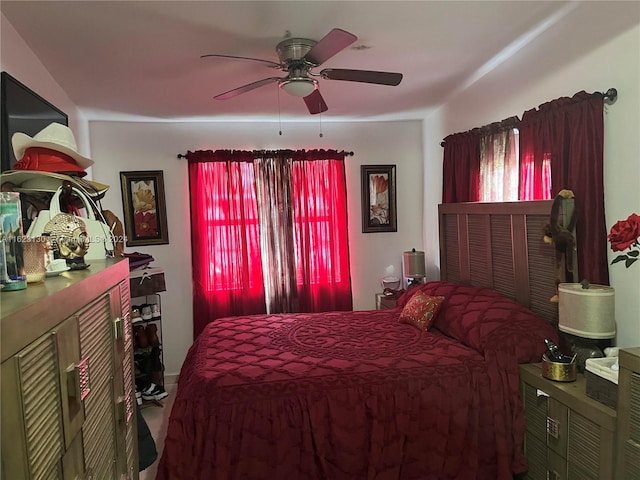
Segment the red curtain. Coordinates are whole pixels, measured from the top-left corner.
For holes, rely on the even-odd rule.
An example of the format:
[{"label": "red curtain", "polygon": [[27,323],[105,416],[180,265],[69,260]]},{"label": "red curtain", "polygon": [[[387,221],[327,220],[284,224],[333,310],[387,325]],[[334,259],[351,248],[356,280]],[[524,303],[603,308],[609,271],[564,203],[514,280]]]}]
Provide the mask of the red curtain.
[{"label": "red curtain", "polygon": [[297,264],[298,294],[300,310],[304,312],[314,312],[336,310],[352,310],[352,303],[347,226],[345,161],[330,159],[323,161],[293,161],[293,190],[294,234]]},{"label": "red curtain", "polygon": [[[190,188],[192,255],[194,302],[194,339],[208,323],[217,318],[266,312],[266,303],[275,304],[265,297],[264,274],[273,274],[263,270],[261,241],[273,237],[272,233],[263,230],[272,226],[260,223],[259,202],[256,196],[256,171],[264,162],[257,161],[261,156],[292,163],[292,205],[284,205],[293,211],[293,234],[295,245],[295,258],[281,261],[295,262],[298,309],[307,312],[352,309],[348,246],[346,206],[346,187],[343,152],[317,150],[309,151],[248,152],[219,150],[188,152]],[[281,236],[292,232],[279,232]]]},{"label": "red curtain", "polygon": [[442,203],[469,202],[480,201],[480,135],[474,130],[466,132],[449,135],[444,140],[443,180]]},{"label": "red curtain", "polygon": [[[579,92],[571,98],[564,97],[541,105],[538,109],[525,112],[520,125],[520,156],[527,162],[532,163],[537,183],[541,183],[545,162],[550,162],[551,174],[551,198],[563,189],[572,190],[576,198],[577,220],[576,233],[578,249],[578,269],[580,277],[592,283],[609,285],[607,257],[607,235],[604,212],[603,153],[604,134],[603,97],[601,93],[590,94]],[[538,190],[535,195],[541,195]]]},{"label": "red curtain", "polygon": [[190,188],[192,261],[193,281],[194,340],[210,320],[230,315],[265,313],[265,304],[260,249],[259,227],[254,185],[252,157],[241,159],[235,155],[236,161],[230,161],[226,152],[190,152],[188,156]]}]

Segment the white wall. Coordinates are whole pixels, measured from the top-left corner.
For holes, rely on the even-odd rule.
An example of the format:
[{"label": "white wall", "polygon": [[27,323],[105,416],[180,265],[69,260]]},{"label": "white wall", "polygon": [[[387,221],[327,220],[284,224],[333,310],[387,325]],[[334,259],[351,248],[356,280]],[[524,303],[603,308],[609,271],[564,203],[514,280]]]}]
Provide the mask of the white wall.
[{"label": "white wall", "polygon": [[81,116],[78,110],[64,90],[60,87],[10,23],[6,19],[4,14],[0,14],[0,30],[1,34],[0,51],[0,70],[5,71],[32,90],[68,115],[68,124],[74,133],[80,153],[88,155],[88,139],[86,133],[87,122]]},{"label": "white wall", "polygon": [[[425,120],[423,133],[425,146],[425,172],[429,172],[425,179],[425,192],[441,190],[442,149],[438,143],[448,134],[463,131],[515,115],[521,117],[523,112],[550,100],[563,96],[570,96],[579,91],[605,91],[612,86],[618,90],[618,99],[615,104],[605,107],[604,171],[606,224],[609,229],[619,219],[625,219],[632,213],[640,213],[640,26],[636,26],[586,55],[554,71],[541,72],[535,77],[522,82],[515,82],[510,88],[497,91],[492,86],[496,75],[511,75],[517,78],[518,62],[512,62],[484,78],[451,100],[435,114]],[[622,264],[610,265],[610,282],[616,292],[617,345],[624,347],[640,345],[640,261],[627,270]],[[431,234],[431,227],[435,228],[431,207],[425,213],[425,237]],[[609,261],[615,256],[609,251]]]},{"label": "white wall", "polygon": [[[170,245],[126,248],[128,252],[139,251],[152,254],[155,259],[154,265],[164,266],[167,291],[162,300],[162,309],[166,374],[177,373],[192,341],[192,296],[188,175],[186,160],[177,160],[176,154],[199,149],[225,149],[332,148],[354,151],[355,155],[346,159],[351,274],[355,309],[375,309],[375,293],[381,291],[380,280],[385,274],[387,265],[394,268],[397,275],[401,275],[401,252],[413,248],[422,249],[422,168],[421,121],[369,123],[323,123],[323,138],[319,138],[318,124],[314,122],[282,124],[283,136],[278,136],[278,123],[128,123],[91,121],[89,125],[94,179],[112,186],[103,201],[103,206],[110,209],[123,220],[119,172],[130,170],[164,170]],[[361,209],[360,168],[361,164],[397,164],[398,232],[361,234]]]}]

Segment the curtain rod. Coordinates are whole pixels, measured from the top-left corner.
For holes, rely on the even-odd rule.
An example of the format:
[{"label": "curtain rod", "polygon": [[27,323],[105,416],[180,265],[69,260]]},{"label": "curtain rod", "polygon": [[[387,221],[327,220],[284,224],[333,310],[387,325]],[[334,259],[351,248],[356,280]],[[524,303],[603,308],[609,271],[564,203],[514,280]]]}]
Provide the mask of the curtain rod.
[{"label": "curtain rod", "polygon": [[[608,102],[606,103],[612,104],[616,101],[618,92],[616,88],[609,88],[603,95],[604,100]],[[444,147],[446,142],[443,140],[440,144],[441,147]]]},{"label": "curtain rod", "polygon": [[[180,159],[187,158],[187,154],[183,154],[179,153],[178,155],[177,153],[177,158]],[[344,152],[345,156],[353,156],[355,152],[351,151],[346,151]],[[253,151],[256,152],[261,152],[259,151]]]}]

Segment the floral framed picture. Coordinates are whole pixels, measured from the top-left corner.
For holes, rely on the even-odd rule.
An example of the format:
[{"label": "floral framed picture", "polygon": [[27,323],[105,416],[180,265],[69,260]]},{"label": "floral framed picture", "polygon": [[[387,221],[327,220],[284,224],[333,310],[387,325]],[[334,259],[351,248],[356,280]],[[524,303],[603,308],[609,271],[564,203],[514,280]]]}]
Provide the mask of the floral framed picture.
[{"label": "floral framed picture", "polygon": [[131,246],[169,244],[163,175],[163,171],[126,171],[120,173],[122,195],[126,234],[127,238],[126,245]]},{"label": "floral framed picture", "polygon": [[361,165],[362,233],[385,232],[397,232],[397,221],[395,165]]}]

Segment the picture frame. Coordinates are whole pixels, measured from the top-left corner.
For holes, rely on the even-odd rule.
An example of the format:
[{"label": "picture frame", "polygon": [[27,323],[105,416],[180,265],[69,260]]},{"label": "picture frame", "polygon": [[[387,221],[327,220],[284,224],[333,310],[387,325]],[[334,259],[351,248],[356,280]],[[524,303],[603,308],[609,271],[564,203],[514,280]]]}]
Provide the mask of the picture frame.
[{"label": "picture frame", "polygon": [[396,180],[396,165],[361,165],[361,189],[362,233],[388,232],[397,232]]},{"label": "picture frame", "polygon": [[163,171],[120,171],[121,186],[124,216],[124,222],[127,246],[156,245],[169,243],[163,175]]}]

